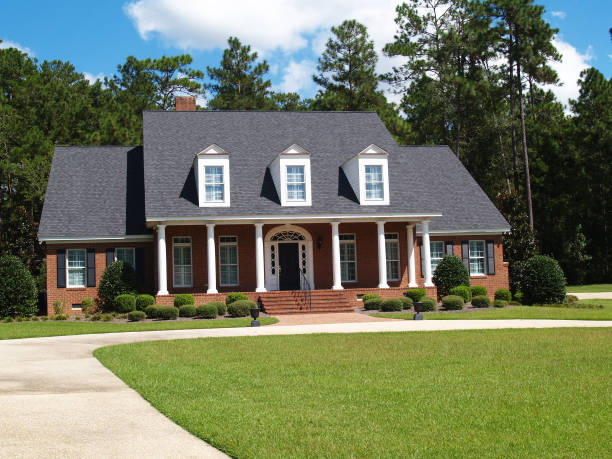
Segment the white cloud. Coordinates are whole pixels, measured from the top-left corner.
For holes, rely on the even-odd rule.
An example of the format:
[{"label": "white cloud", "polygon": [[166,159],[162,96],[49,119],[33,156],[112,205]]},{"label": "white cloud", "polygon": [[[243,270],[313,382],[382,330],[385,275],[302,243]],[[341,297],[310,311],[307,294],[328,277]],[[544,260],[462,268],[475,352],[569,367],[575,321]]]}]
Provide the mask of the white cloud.
[{"label": "white cloud", "polygon": [[551,11],[551,15],[554,17],[561,19],[565,19],[567,15],[566,12],[562,11]]},{"label": "white cloud", "polygon": [[314,84],[312,77],[316,70],[316,63],[306,59],[298,62],[291,60],[284,70],[281,83],[274,89],[286,92],[295,92],[304,93],[313,91]]},{"label": "white cloud", "polygon": [[33,58],[34,54],[30,48],[23,46],[18,43],[6,40],[5,40],[0,43],[0,49],[2,49],[15,48],[24,53],[27,54]]},{"label": "white cloud", "polygon": [[561,62],[551,62],[550,65],[558,74],[562,86],[546,86],[546,89],[550,89],[567,108],[569,99],[574,99],[578,97],[579,93],[578,81],[580,77],[580,73],[591,66],[589,63],[593,58],[591,46],[588,48],[585,54],[581,54],[577,49],[570,44],[557,37],[553,39],[553,43],[562,56]]},{"label": "white cloud", "polygon": [[83,74],[84,78],[88,80],[90,84],[94,84],[97,80],[99,80],[104,83],[104,79],[105,75],[102,73],[94,74],[87,72],[83,72]]}]

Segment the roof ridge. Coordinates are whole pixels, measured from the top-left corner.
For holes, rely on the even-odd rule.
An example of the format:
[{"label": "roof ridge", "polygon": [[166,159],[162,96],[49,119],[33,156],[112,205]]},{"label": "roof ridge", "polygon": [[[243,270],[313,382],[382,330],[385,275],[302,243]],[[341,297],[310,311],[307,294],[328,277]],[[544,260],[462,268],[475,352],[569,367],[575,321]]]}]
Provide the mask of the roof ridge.
[{"label": "roof ridge", "polygon": [[249,113],[277,113],[281,114],[286,113],[301,113],[305,114],[310,113],[316,113],[353,114],[357,113],[364,114],[370,114],[372,113],[377,114],[377,112],[373,110],[354,110],[350,111],[332,110],[327,111],[325,110],[178,110],[180,111],[172,110],[143,110],[143,112],[154,113],[242,113],[240,112]]}]

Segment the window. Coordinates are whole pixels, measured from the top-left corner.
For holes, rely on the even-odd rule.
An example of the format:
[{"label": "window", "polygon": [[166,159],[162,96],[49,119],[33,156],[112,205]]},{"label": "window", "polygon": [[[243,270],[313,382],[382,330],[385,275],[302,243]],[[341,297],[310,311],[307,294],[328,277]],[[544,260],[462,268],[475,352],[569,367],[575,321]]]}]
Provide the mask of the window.
[{"label": "window", "polygon": [[219,239],[219,260],[220,282],[220,286],[234,286],[239,284],[238,271],[238,244],[237,237],[233,236],[221,236]]},{"label": "window", "polygon": [[305,181],[304,166],[287,166],[287,199],[290,201],[306,201],[306,188]]},{"label": "window", "polygon": [[383,173],[381,165],[365,165],[365,180],[366,200],[384,200],[383,181]]},{"label": "window", "polygon": [[86,253],[85,249],[69,249],[66,254],[67,258],[67,287],[85,287],[86,283]]},{"label": "window", "polygon": [[205,186],[205,201],[210,202],[224,202],[224,179],[223,166],[205,166],[205,172],[204,176]]},{"label": "window", "polygon": [[443,241],[435,241],[431,242],[430,241],[431,267],[432,274],[434,273],[439,263],[444,256],[444,245]]},{"label": "window", "polygon": [[399,235],[396,233],[385,233],[385,245],[387,269],[387,280],[395,281],[400,279],[400,266],[399,243]]},{"label": "window", "polygon": [[174,287],[192,287],[192,256],[191,237],[173,237],[173,273]]},{"label": "window", "polygon": [[469,255],[470,275],[485,275],[485,242],[482,240],[469,240]]},{"label": "window", "polygon": [[116,248],[116,259],[130,265],[134,269],[136,268],[135,259],[135,248]]},{"label": "window", "polygon": [[356,255],[355,234],[339,234],[340,244],[340,256],[341,278],[341,282],[354,282],[357,280],[356,265]]}]

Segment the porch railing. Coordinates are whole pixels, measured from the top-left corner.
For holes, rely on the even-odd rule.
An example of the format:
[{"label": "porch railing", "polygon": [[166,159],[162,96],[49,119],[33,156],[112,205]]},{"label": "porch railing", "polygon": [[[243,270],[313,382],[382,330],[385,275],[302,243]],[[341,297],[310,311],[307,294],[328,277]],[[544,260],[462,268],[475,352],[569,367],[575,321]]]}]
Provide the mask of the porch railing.
[{"label": "porch railing", "polygon": [[308,280],[302,270],[300,268],[300,285],[301,289],[298,295],[300,295],[303,302],[305,306],[305,309],[310,310],[312,309],[311,296],[311,292],[312,288]]}]

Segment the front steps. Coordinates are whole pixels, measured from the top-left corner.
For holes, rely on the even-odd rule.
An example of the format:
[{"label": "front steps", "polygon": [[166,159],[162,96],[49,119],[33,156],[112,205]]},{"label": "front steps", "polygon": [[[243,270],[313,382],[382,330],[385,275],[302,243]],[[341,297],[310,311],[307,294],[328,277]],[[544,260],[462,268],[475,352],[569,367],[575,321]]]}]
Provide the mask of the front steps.
[{"label": "front steps", "polygon": [[278,291],[261,293],[260,296],[263,310],[270,315],[305,313],[353,312],[354,308],[350,304],[345,295],[342,291],[322,290],[314,290],[306,291],[296,290],[294,291]]}]

